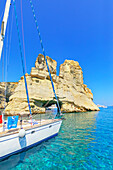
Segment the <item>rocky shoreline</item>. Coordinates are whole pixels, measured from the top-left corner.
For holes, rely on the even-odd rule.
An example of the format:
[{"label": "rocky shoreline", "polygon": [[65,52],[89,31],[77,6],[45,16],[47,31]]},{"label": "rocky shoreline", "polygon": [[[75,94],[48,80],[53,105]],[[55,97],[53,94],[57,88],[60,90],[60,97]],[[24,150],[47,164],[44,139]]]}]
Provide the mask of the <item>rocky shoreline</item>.
[{"label": "rocky shoreline", "polygon": [[[58,96],[62,112],[77,112],[96,111],[100,109],[94,104],[93,99],[93,95],[91,91],[87,86],[88,85],[83,84],[83,74],[82,70],[77,61],[69,60],[65,60],[63,64],[62,65],[61,63],[59,76],[56,75],[56,71],[57,63],[56,61],[47,56],[47,58],[55,88],[57,96]],[[56,103],[53,92],[49,76],[43,54],[39,54],[37,58],[35,63],[35,67],[32,68],[31,71],[30,75],[26,74],[26,77],[27,81],[30,100],[30,102],[32,113],[44,113],[45,111],[45,106],[49,106]],[[20,113],[29,113],[25,89],[24,80],[23,76],[22,76],[18,83],[7,83],[7,101],[6,114],[8,115],[12,115]],[[0,109],[1,107],[2,109],[5,98],[4,100],[4,91],[5,87],[4,83],[0,83]]]}]

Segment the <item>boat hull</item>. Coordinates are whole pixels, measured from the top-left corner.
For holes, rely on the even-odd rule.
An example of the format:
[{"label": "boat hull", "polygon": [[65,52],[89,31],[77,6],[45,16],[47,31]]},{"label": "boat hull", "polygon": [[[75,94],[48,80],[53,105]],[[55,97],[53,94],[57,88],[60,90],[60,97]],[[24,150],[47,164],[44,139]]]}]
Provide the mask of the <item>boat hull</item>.
[{"label": "boat hull", "polygon": [[48,124],[42,126],[36,127],[26,130],[26,135],[22,138],[19,137],[19,133],[13,134],[8,135],[0,137],[0,160],[2,160],[10,156],[10,155],[18,153],[23,151],[36,145],[57,135],[59,131],[62,121],[63,120],[59,120],[59,121]]}]

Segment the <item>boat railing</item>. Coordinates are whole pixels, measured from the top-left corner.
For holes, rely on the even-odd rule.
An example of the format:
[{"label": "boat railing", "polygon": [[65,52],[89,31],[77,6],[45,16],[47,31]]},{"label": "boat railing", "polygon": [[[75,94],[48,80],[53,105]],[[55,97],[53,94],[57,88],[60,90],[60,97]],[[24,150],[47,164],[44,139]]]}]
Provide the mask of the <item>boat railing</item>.
[{"label": "boat railing", "polygon": [[8,130],[7,126],[8,124],[8,117],[10,116],[5,116],[4,121],[4,126],[2,122],[0,125],[0,133],[4,132],[5,133],[10,133],[18,131],[20,129],[26,128],[25,129],[29,127],[40,126],[48,123],[49,122],[53,122],[55,121],[56,113],[52,112],[54,111],[48,110],[43,114],[42,113],[38,114],[33,114],[32,117],[32,121],[30,118],[30,114],[26,113],[16,114],[16,116],[19,116],[18,119],[17,127],[16,128],[12,128]]}]

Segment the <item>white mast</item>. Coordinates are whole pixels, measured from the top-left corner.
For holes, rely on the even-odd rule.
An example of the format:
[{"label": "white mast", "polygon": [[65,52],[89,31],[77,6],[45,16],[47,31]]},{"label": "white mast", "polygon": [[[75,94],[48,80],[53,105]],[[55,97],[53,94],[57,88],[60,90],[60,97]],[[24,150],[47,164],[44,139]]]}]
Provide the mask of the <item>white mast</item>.
[{"label": "white mast", "polygon": [[[6,31],[7,22],[9,14],[10,4],[11,4],[11,0],[6,0],[5,10],[4,15],[2,22],[1,28],[0,39],[0,61],[1,59],[2,51],[3,47],[3,43]],[[5,131],[4,122],[4,114],[2,111],[2,119],[3,123],[2,121],[3,131]]]},{"label": "white mast", "polygon": [[11,1],[12,0],[6,0],[5,10],[3,19],[1,27],[0,40],[0,61],[1,59],[2,52],[3,46],[3,40],[5,36],[6,29],[8,17],[9,16],[9,12]]}]

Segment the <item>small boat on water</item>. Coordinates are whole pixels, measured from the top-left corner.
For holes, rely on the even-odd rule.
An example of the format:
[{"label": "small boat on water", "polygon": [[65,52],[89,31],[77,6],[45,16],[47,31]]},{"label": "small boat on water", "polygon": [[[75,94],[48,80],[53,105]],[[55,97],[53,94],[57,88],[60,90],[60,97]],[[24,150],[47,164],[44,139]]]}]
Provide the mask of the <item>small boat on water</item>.
[{"label": "small boat on water", "polygon": [[[22,114],[19,114],[15,116],[9,116],[7,120],[4,119],[4,111],[2,112],[2,116],[0,116],[0,160],[2,160],[13,154],[23,151],[40,143],[57,135],[61,126],[62,121],[60,118],[52,117],[51,119],[33,120],[30,106],[29,97],[27,86],[27,83],[25,75],[25,71],[23,61],[23,57],[22,55],[20,39],[19,40],[20,51],[21,55],[22,63],[24,78],[27,98],[29,110],[30,120],[22,120]],[[0,60],[1,58],[1,57],[3,45],[6,29],[9,12],[10,6],[11,4],[11,0],[6,0],[6,3],[4,15],[1,28],[0,41]],[[43,50],[43,54],[45,59],[49,74],[53,90],[56,100],[57,105],[59,112],[59,116],[61,113],[60,108],[57,96],[55,91],[54,86],[49,68],[44,49],[42,43],[36,20],[32,3],[32,1],[30,0],[30,2],[38,32],[40,41],[41,42],[41,46]],[[19,33],[18,22],[17,17],[15,0],[13,0],[14,10],[15,8],[16,21],[18,33],[18,37],[20,36]],[[56,109],[56,105],[54,108],[48,108],[49,112],[51,109],[51,111]]]},{"label": "small boat on water", "polygon": [[55,104],[53,105],[52,105],[48,107],[46,107],[46,113],[49,112],[51,112],[55,114],[56,115],[58,111],[56,104]]}]

